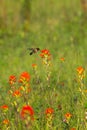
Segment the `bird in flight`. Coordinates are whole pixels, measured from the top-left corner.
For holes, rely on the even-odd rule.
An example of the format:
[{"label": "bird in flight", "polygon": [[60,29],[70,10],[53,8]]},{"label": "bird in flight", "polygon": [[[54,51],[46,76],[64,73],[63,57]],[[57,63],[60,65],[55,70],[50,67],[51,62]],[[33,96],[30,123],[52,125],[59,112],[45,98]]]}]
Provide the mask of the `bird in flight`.
[{"label": "bird in flight", "polygon": [[27,48],[27,50],[30,50],[30,55],[31,55],[38,52],[39,50],[40,52],[40,48]]}]

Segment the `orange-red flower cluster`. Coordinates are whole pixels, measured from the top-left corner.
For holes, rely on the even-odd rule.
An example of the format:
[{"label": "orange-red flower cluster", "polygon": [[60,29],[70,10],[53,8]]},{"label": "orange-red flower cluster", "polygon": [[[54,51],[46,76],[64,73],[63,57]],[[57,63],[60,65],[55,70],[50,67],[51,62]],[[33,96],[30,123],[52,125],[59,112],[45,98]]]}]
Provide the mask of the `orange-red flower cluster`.
[{"label": "orange-red flower cluster", "polygon": [[28,72],[24,72],[20,75],[19,82],[23,83],[24,81],[29,82],[30,80],[30,74]]},{"label": "orange-red flower cluster", "polygon": [[45,112],[47,114],[45,115],[52,114],[54,113],[54,109],[52,108],[47,108]]},{"label": "orange-red flower cluster", "polygon": [[15,90],[12,95],[16,97],[20,97],[21,95],[20,91],[19,90]]},{"label": "orange-red flower cluster", "polygon": [[70,119],[72,116],[72,114],[70,113],[66,113],[65,116],[66,119]]},{"label": "orange-red flower cluster", "polygon": [[77,69],[78,74],[81,75],[84,73],[84,68],[81,66],[80,65]]},{"label": "orange-red flower cluster", "polygon": [[63,57],[59,59],[63,62],[65,61],[65,58]]},{"label": "orange-red flower cluster", "polygon": [[33,118],[34,114],[34,111],[32,107],[28,105],[27,105],[23,106],[23,107],[21,111],[21,116],[22,118],[26,118],[26,116],[30,116],[31,119],[35,119]]},{"label": "orange-red flower cluster", "polygon": [[9,120],[8,119],[4,119],[2,123],[6,125],[10,124],[9,123]]},{"label": "orange-red flower cluster", "polygon": [[32,64],[32,67],[35,68],[37,67],[37,64]]},{"label": "orange-red flower cluster", "polygon": [[42,50],[41,51],[41,55],[40,53],[41,58],[48,57],[51,55],[49,51],[50,50],[44,49]]},{"label": "orange-red flower cluster", "polygon": [[9,84],[12,85],[16,82],[16,76],[15,75],[11,75],[9,78]]},{"label": "orange-red flower cluster", "polygon": [[69,130],[76,130],[76,128],[72,128]]},{"label": "orange-red flower cluster", "polygon": [[0,106],[0,108],[4,109],[2,110],[7,110],[8,109],[8,105],[4,105]]}]

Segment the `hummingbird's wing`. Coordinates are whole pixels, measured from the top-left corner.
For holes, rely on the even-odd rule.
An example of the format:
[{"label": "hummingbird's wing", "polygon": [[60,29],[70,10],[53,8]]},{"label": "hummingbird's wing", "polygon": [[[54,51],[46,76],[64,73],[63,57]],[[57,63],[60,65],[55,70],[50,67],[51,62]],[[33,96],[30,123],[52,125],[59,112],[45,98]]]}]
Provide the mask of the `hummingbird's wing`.
[{"label": "hummingbird's wing", "polygon": [[30,52],[30,55],[34,54],[33,53],[33,52],[34,51]]},{"label": "hummingbird's wing", "polygon": [[31,55],[39,51],[41,49],[39,48],[28,48],[26,49],[31,51],[30,54]]},{"label": "hummingbird's wing", "polygon": [[32,55],[34,50],[33,48],[28,48],[26,49],[32,51],[28,54]]}]

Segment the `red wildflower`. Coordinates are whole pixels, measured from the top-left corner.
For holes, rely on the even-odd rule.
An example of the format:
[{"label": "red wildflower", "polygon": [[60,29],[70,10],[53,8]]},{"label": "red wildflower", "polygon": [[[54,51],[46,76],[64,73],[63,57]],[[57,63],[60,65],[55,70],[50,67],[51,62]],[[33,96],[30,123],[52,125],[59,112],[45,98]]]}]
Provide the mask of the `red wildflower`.
[{"label": "red wildflower", "polygon": [[47,114],[45,115],[52,114],[54,113],[54,109],[52,108],[47,108],[45,112]]},{"label": "red wildflower", "polygon": [[19,82],[23,82],[22,83],[25,81],[29,82],[30,78],[30,76],[28,72],[24,72],[20,75]]},{"label": "red wildflower", "polygon": [[7,110],[8,108],[8,106],[7,105],[3,105],[1,106],[0,106],[2,109]]},{"label": "red wildflower", "polygon": [[34,111],[32,107],[28,105],[24,105],[26,106],[23,106],[21,113],[21,117],[24,118],[28,115],[32,118],[30,119],[33,119]]},{"label": "red wildflower", "polygon": [[85,69],[81,66],[80,65],[77,69],[78,74],[81,75],[83,74],[84,70]]},{"label": "red wildflower", "polygon": [[4,119],[2,123],[6,125],[10,124],[9,123],[9,120],[8,119]]},{"label": "red wildflower", "polygon": [[70,113],[66,113],[65,115],[66,119],[70,119],[72,116],[72,114]]},{"label": "red wildflower", "polygon": [[14,96],[18,97],[21,96],[21,94],[19,90],[15,90],[13,93],[13,97]]},{"label": "red wildflower", "polygon": [[32,64],[32,67],[35,68],[37,67],[37,64]]},{"label": "red wildflower", "polygon": [[59,59],[63,62],[65,61],[65,58],[63,57]]},{"label": "red wildflower", "polygon": [[41,55],[40,53],[41,58],[44,58],[45,56],[49,57],[51,55],[49,51],[50,50],[45,49],[43,50],[41,50]]},{"label": "red wildflower", "polygon": [[7,112],[8,110],[8,106],[7,105],[4,105],[0,106],[0,108],[3,110],[1,111]]},{"label": "red wildflower", "polygon": [[72,128],[69,130],[76,130],[76,128]]},{"label": "red wildflower", "polygon": [[15,75],[11,75],[9,78],[9,84],[12,85],[16,82],[16,76]]}]

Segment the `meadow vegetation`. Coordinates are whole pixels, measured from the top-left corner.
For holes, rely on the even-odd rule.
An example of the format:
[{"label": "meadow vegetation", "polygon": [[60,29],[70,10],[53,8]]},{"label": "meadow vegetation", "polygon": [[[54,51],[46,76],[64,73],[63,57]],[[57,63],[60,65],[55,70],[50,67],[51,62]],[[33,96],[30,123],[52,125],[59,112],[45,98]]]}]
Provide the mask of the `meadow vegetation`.
[{"label": "meadow vegetation", "polygon": [[[63,1],[55,0],[46,0],[42,1],[38,0],[32,0],[29,6],[23,0],[19,0],[19,2],[15,0],[9,3],[7,0],[5,4],[2,2],[1,10],[6,7],[6,12],[4,9],[4,13],[1,13],[0,19],[0,72],[1,76],[0,77],[0,130],[63,130],[87,130],[87,89],[86,85],[87,79],[87,31],[87,14],[83,11],[80,0],[68,1],[70,0]],[[37,48],[38,46],[41,50],[32,55],[29,55],[30,51],[26,49],[31,47]],[[30,11],[29,15],[26,11]],[[29,0],[25,1],[29,3]]]}]

